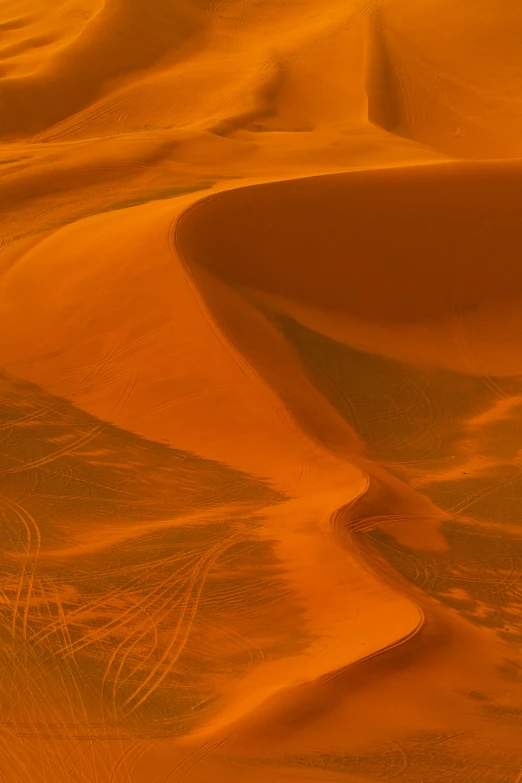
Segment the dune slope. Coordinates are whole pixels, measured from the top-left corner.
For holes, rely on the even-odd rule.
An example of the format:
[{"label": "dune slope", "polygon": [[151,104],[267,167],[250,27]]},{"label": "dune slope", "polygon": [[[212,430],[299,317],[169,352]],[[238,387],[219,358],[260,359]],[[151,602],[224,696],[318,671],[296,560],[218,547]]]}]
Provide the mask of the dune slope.
[{"label": "dune slope", "polygon": [[522,769],[522,545],[520,516],[522,440],[520,157],[522,86],[518,48],[522,12],[509,0],[450,3],[444,0],[180,0],[72,0],[49,7],[40,0],[1,0],[0,17],[0,555],[0,766],[4,783],[288,783],[297,781],[519,783]]}]

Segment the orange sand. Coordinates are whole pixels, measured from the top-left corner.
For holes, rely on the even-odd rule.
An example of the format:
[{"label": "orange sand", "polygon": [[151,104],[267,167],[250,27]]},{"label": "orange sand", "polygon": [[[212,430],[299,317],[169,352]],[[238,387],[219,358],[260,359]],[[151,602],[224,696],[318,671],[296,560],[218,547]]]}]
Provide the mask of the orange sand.
[{"label": "orange sand", "polygon": [[0,765],[2,783],[286,783],[292,781],[519,783],[522,779],[522,482],[522,279],[519,204],[522,199],[522,10],[508,0],[347,0],[148,0],[73,0],[48,7],[40,0],[0,0],[0,424],[1,582]]}]

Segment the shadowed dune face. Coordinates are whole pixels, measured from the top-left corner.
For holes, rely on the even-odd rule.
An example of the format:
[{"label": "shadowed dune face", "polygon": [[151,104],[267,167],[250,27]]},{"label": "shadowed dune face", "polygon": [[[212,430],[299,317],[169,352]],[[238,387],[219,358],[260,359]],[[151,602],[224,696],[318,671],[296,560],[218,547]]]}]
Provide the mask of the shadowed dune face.
[{"label": "shadowed dune face", "polygon": [[230,283],[299,300],[309,305],[368,320],[412,322],[436,320],[474,310],[497,299],[506,300],[520,297],[522,236],[518,204],[522,196],[522,167],[448,165],[351,173],[236,189],[206,200],[185,216],[178,232],[178,247],[187,260],[199,263]]},{"label": "shadowed dune face", "polygon": [[522,247],[518,206],[522,192],[522,171],[519,166],[489,164],[471,165],[453,163],[436,166],[351,173],[250,187],[210,197],[185,215],[178,230],[178,247],[188,262],[196,262],[231,284],[252,290],[253,294],[283,306],[290,314],[334,337],[353,342],[416,361],[432,360],[454,369],[479,372],[473,361],[487,372],[516,373],[522,370],[518,349],[521,278],[520,254]]},{"label": "shadowed dune face", "polygon": [[509,0],[323,0],[56,0],[0,0],[0,663],[0,783],[377,783],[522,783],[522,462],[521,69],[519,51],[522,10]]}]

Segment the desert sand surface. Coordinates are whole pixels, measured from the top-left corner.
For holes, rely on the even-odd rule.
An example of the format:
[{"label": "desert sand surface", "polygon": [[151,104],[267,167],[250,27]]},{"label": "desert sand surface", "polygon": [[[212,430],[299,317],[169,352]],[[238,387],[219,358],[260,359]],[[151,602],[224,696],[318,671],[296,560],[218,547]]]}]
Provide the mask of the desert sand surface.
[{"label": "desert sand surface", "polygon": [[522,783],[522,309],[522,8],[510,0],[100,0],[0,0],[0,778],[3,783],[368,783]]}]

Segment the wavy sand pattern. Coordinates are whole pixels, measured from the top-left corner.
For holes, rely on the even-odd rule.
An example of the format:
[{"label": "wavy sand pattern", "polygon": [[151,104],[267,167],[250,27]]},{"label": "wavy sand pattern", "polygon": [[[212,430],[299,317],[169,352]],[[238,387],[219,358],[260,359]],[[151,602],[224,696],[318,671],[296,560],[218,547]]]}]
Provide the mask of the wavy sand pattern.
[{"label": "wavy sand pattern", "polygon": [[0,0],[0,561],[0,765],[2,783],[323,783],[520,783],[522,776],[522,242],[520,208],[522,201],[522,10],[509,0],[178,0],[63,0],[50,7],[39,0]]}]

